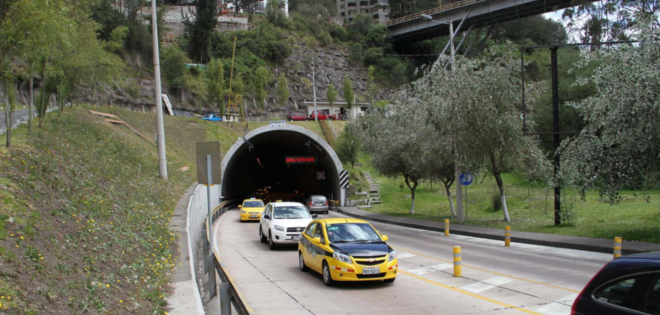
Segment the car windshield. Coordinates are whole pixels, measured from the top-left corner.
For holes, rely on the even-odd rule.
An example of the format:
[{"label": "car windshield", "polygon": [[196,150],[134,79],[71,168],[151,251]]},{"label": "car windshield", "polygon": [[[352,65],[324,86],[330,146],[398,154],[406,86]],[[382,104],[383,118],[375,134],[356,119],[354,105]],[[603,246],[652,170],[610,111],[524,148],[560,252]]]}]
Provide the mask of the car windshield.
[{"label": "car windshield", "polygon": [[380,237],[370,225],[365,223],[342,223],[340,224],[328,224],[326,227],[328,237],[331,243],[360,242],[372,242],[381,241]]},{"label": "car windshield", "polygon": [[274,209],[273,216],[274,219],[299,219],[312,218],[308,211],[305,207],[295,206],[284,206],[282,207],[277,207]]},{"label": "car windshield", "polygon": [[245,201],[243,205],[243,207],[264,207],[264,205],[262,201]]}]

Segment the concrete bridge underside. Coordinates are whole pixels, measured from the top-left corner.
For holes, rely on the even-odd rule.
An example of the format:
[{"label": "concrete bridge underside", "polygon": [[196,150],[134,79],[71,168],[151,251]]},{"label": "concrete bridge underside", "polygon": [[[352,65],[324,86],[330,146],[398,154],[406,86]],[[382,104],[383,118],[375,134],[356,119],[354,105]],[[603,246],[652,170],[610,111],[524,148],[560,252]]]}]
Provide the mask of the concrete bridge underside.
[{"label": "concrete bridge underside", "polygon": [[[444,10],[429,10],[389,21],[388,26],[391,32],[391,40],[399,42],[414,42],[449,35],[449,22],[453,21],[455,27],[465,18],[462,31],[474,24],[473,28],[477,28],[506,22],[563,9],[577,5],[574,1],[570,0],[484,0],[482,1],[464,1],[469,4]],[[421,18],[422,13],[433,17],[433,21]]]}]

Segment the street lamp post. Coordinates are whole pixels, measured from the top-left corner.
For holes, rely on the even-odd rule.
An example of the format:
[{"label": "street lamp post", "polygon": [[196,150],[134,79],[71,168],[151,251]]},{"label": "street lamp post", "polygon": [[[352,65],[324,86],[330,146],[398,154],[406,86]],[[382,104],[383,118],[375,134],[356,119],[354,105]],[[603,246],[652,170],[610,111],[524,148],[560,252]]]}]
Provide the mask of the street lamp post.
[{"label": "street lamp post", "polygon": [[158,149],[159,171],[160,177],[164,180],[168,179],[166,154],[164,124],[163,120],[162,97],[160,76],[159,55],[159,47],[158,38],[157,21],[156,0],[151,0],[151,6],[152,12],[151,16],[152,20],[153,48],[153,53],[155,94],[157,123],[157,143]]}]

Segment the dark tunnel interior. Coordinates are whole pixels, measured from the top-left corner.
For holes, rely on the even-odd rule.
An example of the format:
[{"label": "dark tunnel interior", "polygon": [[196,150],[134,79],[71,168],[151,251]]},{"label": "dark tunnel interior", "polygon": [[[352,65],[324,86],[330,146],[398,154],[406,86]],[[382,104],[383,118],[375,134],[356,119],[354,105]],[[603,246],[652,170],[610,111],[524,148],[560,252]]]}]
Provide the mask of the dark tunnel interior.
[{"label": "dark tunnel interior", "polygon": [[[223,199],[241,200],[252,196],[260,189],[268,187],[268,194],[264,196],[266,202],[278,199],[285,201],[302,201],[310,195],[325,195],[328,200],[340,198],[339,178],[338,173],[331,155],[317,142],[304,134],[288,130],[275,130],[259,134],[247,140],[233,155],[226,166],[222,183],[222,193]],[[315,163],[305,164],[287,163],[285,157],[314,157]],[[325,179],[317,179],[317,172],[324,172]]]}]

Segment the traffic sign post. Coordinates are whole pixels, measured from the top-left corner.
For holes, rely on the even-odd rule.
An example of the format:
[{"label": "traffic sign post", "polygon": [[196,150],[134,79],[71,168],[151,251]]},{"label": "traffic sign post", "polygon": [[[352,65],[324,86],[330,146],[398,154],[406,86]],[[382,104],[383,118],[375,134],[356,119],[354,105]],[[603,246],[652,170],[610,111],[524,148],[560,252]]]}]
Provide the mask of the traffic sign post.
[{"label": "traffic sign post", "polygon": [[[196,143],[197,166],[198,184],[204,184],[207,189],[207,223],[206,230],[209,236],[212,229],[212,214],[211,187],[215,184],[221,184],[221,167],[213,167],[213,162],[217,162],[221,161],[221,143],[217,142],[200,142]],[[203,259],[208,260],[209,288],[209,292],[211,297],[215,296],[216,292],[215,273],[215,268],[213,262],[213,251],[208,243],[208,256]]]},{"label": "traffic sign post", "polygon": [[468,220],[468,186],[472,183],[474,178],[472,174],[468,172],[464,172],[466,173],[462,173],[459,177],[459,181],[464,187],[465,185],[465,219]]}]

